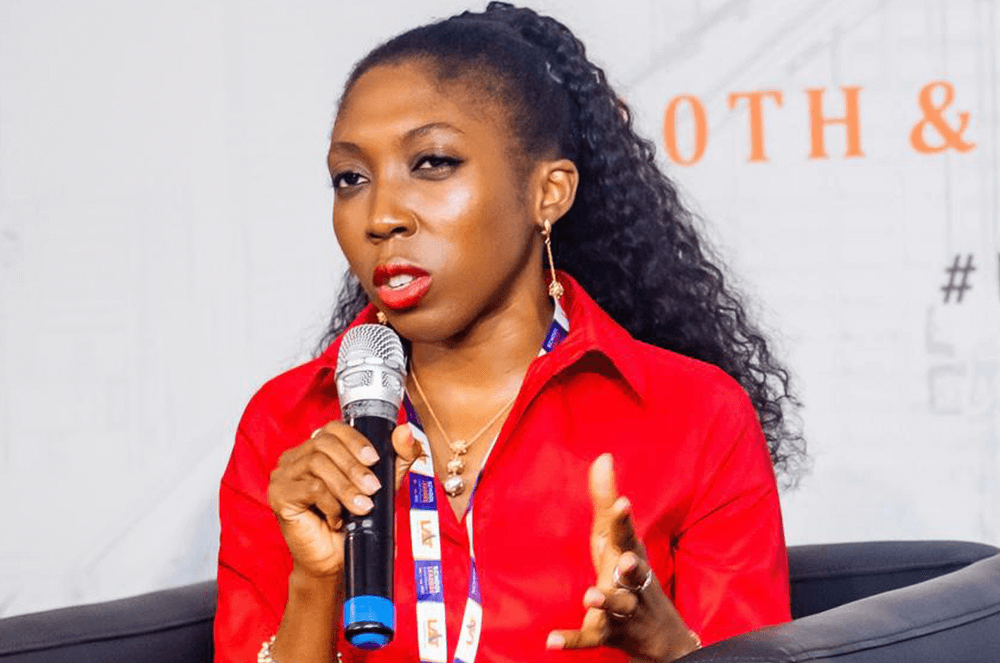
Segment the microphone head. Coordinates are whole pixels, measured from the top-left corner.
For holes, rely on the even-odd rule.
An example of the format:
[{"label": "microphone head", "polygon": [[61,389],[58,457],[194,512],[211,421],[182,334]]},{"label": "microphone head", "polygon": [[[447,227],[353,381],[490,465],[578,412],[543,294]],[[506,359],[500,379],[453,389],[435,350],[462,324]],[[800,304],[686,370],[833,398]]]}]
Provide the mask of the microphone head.
[{"label": "microphone head", "polygon": [[406,371],[405,358],[401,341],[397,334],[387,326],[375,324],[363,324],[351,328],[345,333],[339,350],[335,376],[341,409],[345,419],[352,416],[381,416],[394,420],[402,401]]}]

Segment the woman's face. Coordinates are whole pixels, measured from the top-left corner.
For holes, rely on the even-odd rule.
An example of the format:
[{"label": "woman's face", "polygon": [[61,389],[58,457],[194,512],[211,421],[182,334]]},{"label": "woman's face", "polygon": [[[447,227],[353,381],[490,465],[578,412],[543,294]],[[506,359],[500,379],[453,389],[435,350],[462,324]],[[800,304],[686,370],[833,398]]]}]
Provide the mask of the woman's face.
[{"label": "woman's face", "polygon": [[520,290],[541,283],[541,257],[536,224],[526,204],[525,185],[509,157],[513,141],[501,111],[490,101],[474,101],[462,84],[440,87],[424,65],[404,64],[375,67],[359,78],[342,104],[332,134],[328,163],[334,189],[333,224],[338,241],[366,292],[402,335],[414,341],[444,341],[468,330],[475,322],[513,304]]}]

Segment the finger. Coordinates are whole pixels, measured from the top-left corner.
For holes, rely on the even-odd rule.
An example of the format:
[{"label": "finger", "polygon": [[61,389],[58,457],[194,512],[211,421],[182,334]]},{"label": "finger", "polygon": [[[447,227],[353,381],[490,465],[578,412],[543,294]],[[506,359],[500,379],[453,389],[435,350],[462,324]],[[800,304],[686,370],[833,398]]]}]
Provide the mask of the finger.
[{"label": "finger", "polygon": [[[284,468],[312,452],[315,448],[315,441],[322,436],[331,435],[342,437],[349,446],[353,443],[358,449],[357,455],[363,453],[359,450],[368,441],[356,431],[342,422],[334,420],[314,430],[310,437],[301,444],[286,450],[279,456],[277,467]],[[365,465],[370,465],[377,461],[377,454],[373,448],[371,452],[364,452],[364,456],[359,458]],[[343,436],[337,436],[337,431],[343,431]]]},{"label": "finger", "polygon": [[372,471],[344,446],[340,439],[331,435],[320,435],[314,442],[316,452],[325,456],[333,462],[354,484],[360,491],[367,495],[374,495],[381,487],[380,482]]},{"label": "finger", "polygon": [[614,547],[621,551],[634,551],[638,556],[645,557],[645,553],[635,532],[632,519],[632,505],[626,497],[620,496],[615,502],[611,509],[610,541]]},{"label": "finger", "polygon": [[327,423],[313,439],[318,441],[330,436],[339,440],[359,462],[367,466],[373,465],[378,461],[379,455],[376,449],[366,437],[343,421],[336,420]]},{"label": "finger", "polygon": [[284,451],[279,457],[277,464],[277,468],[286,468],[304,455],[310,454],[313,448],[311,443],[312,437],[310,439],[295,447],[290,448]]},{"label": "finger", "polygon": [[392,433],[392,443],[398,459],[405,464],[410,465],[423,455],[423,446],[413,437],[411,428],[409,424],[401,424],[394,429]]},{"label": "finger", "polygon": [[310,514],[323,521],[334,531],[339,531],[343,525],[342,513],[343,508],[339,501],[331,495],[324,483],[318,477],[308,476],[297,480],[269,486],[268,495],[269,505],[281,521],[292,522],[305,518],[310,518]]},{"label": "finger", "polygon": [[583,602],[585,608],[603,608],[606,598],[606,594],[597,587],[591,587],[585,592]]},{"label": "finger", "polygon": [[606,614],[609,621],[620,621],[630,618],[638,607],[640,598],[634,593],[624,588],[616,588],[607,594],[596,587],[591,587],[584,593],[584,606],[588,608],[595,608],[601,610]]},{"label": "finger", "polygon": [[628,590],[619,588],[604,597],[602,608],[612,621],[621,620],[627,620],[633,616],[639,605],[639,597],[634,593]]},{"label": "finger", "polygon": [[589,630],[581,629],[579,630],[557,630],[550,632],[546,644],[547,649],[563,649],[567,650],[591,648],[601,646],[604,642],[603,634]]},{"label": "finger", "polygon": [[329,528],[334,531],[340,531],[343,526],[343,507],[339,501],[326,490],[318,490],[315,499],[314,512],[324,520]]},{"label": "finger", "polygon": [[277,480],[274,472],[268,486],[267,499],[270,507],[280,520],[293,520],[301,516],[313,502],[309,488],[300,481],[291,481]]},{"label": "finger", "polygon": [[329,457],[322,453],[317,452],[296,461],[289,469],[294,473],[306,480],[311,476],[320,480],[330,494],[338,500],[341,505],[355,515],[365,515],[373,508],[373,501],[359,489]]},{"label": "finger", "polygon": [[394,429],[392,435],[392,442],[397,458],[395,480],[397,489],[403,478],[409,470],[413,463],[423,455],[423,446],[412,436],[412,430],[409,424],[402,424]]},{"label": "finger", "polygon": [[607,617],[601,609],[589,608],[586,612],[580,630],[557,630],[550,632],[546,645],[548,649],[580,649],[601,646],[606,640],[609,632]]},{"label": "finger", "polygon": [[650,568],[647,562],[636,553],[630,551],[622,554],[619,559],[616,565],[618,572],[619,584],[627,588],[639,588],[644,584],[650,573]]}]

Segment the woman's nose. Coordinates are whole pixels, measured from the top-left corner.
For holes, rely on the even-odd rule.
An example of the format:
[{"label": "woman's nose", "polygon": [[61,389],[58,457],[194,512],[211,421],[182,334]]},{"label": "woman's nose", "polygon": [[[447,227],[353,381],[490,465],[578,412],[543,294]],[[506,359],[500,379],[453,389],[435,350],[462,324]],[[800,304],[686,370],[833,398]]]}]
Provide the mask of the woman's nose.
[{"label": "woman's nose", "polygon": [[414,213],[405,205],[402,193],[398,188],[387,182],[382,182],[375,186],[372,197],[367,229],[368,236],[374,240],[383,240],[398,235],[410,235],[415,229],[416,223]]}]

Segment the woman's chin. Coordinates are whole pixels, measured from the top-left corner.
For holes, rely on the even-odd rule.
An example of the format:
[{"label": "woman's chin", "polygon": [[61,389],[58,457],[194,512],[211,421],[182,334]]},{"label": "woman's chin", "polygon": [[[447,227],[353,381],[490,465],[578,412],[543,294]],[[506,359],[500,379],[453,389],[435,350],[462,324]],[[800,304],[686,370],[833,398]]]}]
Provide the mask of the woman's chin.
[{"label": "woman's chin", "polygon": [[400,336],[412,343],[442,343],[453,337],[461,331],[460,326],[455,324],[456,314],[447,312],[437,311],[430,307],[419,306],[408,309],[389,312],[388,322]]}]

